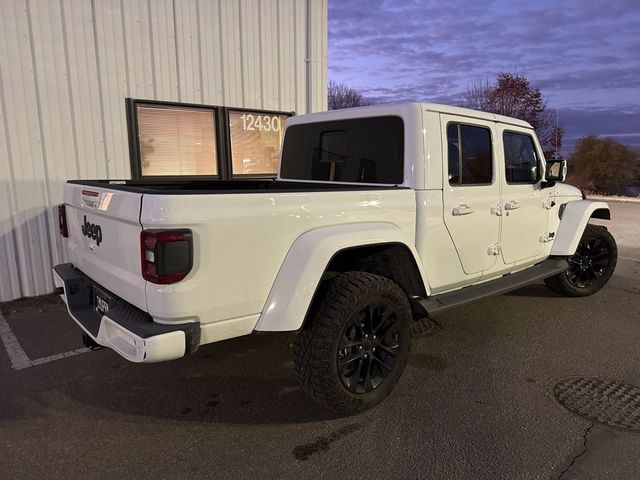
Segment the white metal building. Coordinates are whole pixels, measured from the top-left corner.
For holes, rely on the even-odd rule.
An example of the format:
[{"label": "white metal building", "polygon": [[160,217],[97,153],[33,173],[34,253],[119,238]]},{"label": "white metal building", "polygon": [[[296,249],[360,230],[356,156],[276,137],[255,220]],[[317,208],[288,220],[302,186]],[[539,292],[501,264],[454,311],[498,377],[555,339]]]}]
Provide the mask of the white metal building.
[{"label": "white metal building", "polygon": [[307,113],[326,109],[327,33],[327,0],[2,0],[0,16],[0,301],[52,292],[51,266],[65,260],[58,233],[56,205],[62,201],[63,181],[74,178],[131,178],[125,98],[130,98]]}]

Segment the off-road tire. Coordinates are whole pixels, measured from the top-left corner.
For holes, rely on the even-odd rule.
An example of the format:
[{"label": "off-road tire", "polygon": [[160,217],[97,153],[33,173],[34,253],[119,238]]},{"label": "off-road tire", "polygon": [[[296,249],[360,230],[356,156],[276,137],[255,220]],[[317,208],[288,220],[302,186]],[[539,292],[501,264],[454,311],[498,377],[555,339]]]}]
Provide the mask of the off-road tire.
[{"label": "off-road tire", "polygon": [[[614,238],[604,226],[594,225],[588,224],[585,229],[581,238],[576,254],[569,258],[570,269],[566,271],[546,279],[545,282],[550,289],[560,294],[571,297],[580,297],[592,295],[601,289],[610,279],[615,269],[617,261],[617,246]],[[596,268],[598,272],[595,279],[589,284],[579,285],[580,282],[572,281],[572,266],[574,270],[581,260],[580,252],[584,252],[585,246],[592,240],[600,243],[605,247],[607,263],[601,270]]]},{"label": "off-road tire", "polygon": [[[406,364],[409,353],[410,329],[412,318],[411,308],[406,294],[396,283],[384,277],[364,272],[345,272],[331,279],[315,303],[315,307],[303,330],[298,336],[295,346],[295,368],[304,391],[319,404],[340,415],[352,415],[372,407],[384,399],[391,391],[399,379]],[[339,345],[344,340],[345,330],[352,327],[363,311],[381,303],[394,311],[393,327],[398,345],[393,368],[382,382],[370,391],[355,393],[347,388],[338,365]],[[365,379],[362,389],[366,388],[367,383]],[[356,379],[356,389],[360,387]],[[369,362],[373,363],[371,356]]]}]

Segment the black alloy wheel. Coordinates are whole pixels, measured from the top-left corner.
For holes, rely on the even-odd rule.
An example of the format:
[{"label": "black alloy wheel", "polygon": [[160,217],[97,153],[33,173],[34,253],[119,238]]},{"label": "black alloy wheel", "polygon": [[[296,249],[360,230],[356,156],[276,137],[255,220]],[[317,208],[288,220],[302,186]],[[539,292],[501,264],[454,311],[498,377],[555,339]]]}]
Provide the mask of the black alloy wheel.
[{"label": "black alloy wheel", "polygon": [[565,271],[544,280],[550,289],[565,296],[578,297],[592,295],[601,289],[611,277],[616,267],[618,254],[615,240],[605,227],[598,225],[587,224],[575,253],[567,259],[569,268]]},{"label": "black alloy wheel", "polygon": [[593,285],[600,278],[604,276],[610,261],[610,251],[605,242],[596,237],[588,237],[581,240],[574,255],[568,259],[569,267],[565,274],[570,284],[578,288],[587,288]]},{"label": "black alloy wheel", "polygon": [[400,344],[400,328],[396,321],[398,316],[391,304],[379,302],[368,305],[356,314],[343,330],[338,349],[337,360],[338,369],[341,380],[346,388],[354,394],[367,393],[379,387],[389,376],[394,369],[397,363]]}]

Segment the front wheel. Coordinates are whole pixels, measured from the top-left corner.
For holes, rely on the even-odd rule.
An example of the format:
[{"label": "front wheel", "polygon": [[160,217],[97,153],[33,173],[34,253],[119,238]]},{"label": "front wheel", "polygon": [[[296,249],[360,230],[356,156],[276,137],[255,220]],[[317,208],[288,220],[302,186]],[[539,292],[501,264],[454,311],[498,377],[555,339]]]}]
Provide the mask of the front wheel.
[{"label": "front wheel", "polygon": [[585,229],[575,253],[568,259],[569,267],[565,272],[556,275],[545,280],[547,286],[558,293],[568,296],[576,297],[592,295],[601,289],[608,281],[614,272],[617,261],[617,246],[615,240],[605,227],[588,224]]},{"label": "front wheel", "polygon": [[411,310],[407,296],[397,284],[387,278],[363,272],[348,272],[339,275],[330,281],[309,323],[299,335],[296,344],[295,367],[304,390],[318,403],[338,414],[351,415],[367,409],[380,402],[387,396],[399,379],[406,364],[409,352]]}]

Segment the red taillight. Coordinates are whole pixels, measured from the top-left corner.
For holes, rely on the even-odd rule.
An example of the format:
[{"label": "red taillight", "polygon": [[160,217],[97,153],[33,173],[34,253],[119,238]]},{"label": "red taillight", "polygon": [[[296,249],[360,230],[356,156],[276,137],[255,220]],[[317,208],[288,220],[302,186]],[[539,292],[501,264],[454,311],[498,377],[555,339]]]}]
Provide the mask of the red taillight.
[{"label": "red taillight", "polygon": [[58,209],[59,227],[60,235],[65,238],[68,238],[68,231],[66,213],[66,209],[65,204],[58,205]]},{"label": "red taillight", "polygon": [[191,270],[193,263],[193,251],[192,232],[188,229],[180,229],[178,230],[142,230],[141,235],[141,259],[142,275],[145,280],[158,284],[168,284],[175,283],[183,279]]}]

